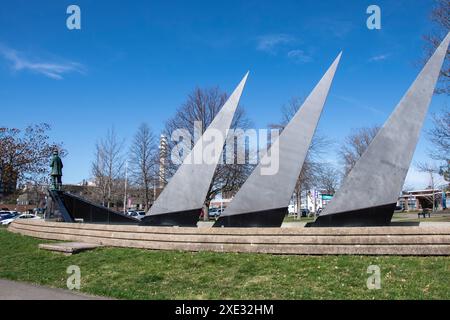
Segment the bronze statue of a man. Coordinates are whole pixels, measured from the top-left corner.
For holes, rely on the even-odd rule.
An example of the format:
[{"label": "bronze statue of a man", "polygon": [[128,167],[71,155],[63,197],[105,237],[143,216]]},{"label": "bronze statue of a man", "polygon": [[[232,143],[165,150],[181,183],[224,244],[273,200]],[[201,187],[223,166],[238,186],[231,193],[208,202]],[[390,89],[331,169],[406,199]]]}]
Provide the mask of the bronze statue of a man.
[{"label": "bronze statue of a man", "polygon": [[51,173],[51,189],[54,190],[59,190],[61,189],[62,181],[62,172],[63,164],[61,158],[60,158],[57,150],[53,150],[53,157],[50,166],[52,168]]}]

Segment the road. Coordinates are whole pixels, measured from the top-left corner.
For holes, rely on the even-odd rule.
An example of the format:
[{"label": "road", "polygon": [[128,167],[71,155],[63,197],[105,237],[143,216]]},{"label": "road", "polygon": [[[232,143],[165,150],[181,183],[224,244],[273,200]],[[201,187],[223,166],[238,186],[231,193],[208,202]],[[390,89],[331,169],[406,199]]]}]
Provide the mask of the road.
[{"label": "road", "polygon": [[74,291],[52,288],[45,287],[26,283],[7,280],[0,279],[0,301],[5,300],[104,300],[109,298],[85,295]]}]

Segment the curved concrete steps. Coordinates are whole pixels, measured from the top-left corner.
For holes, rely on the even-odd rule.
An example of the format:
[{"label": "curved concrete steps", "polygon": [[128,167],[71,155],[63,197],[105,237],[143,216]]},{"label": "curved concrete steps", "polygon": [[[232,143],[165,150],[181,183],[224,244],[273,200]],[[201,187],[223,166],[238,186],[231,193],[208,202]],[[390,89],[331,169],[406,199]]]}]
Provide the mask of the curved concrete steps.
[{"label": "curved concrete steps", "polygon": [[13,232],[38,238],[69,241],[81,241],[109,246],[140,248],[164,250],[271,253],[276,254],[306,254],[311,255],[334,254],[383,255],[450,255],[450,227],[421,227],[375,227],[353,228],[196,228],[156,227],[50,222],[35,220],[14,221],[8,229]]}]

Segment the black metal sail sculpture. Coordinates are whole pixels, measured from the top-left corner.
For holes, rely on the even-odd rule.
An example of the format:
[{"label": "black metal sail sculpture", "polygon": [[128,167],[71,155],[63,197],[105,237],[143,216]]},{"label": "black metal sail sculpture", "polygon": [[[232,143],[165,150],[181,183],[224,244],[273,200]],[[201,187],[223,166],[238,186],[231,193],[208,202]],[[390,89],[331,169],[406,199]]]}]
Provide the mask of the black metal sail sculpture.
[{"label": "black metal sail sculpture", "polygon": [[[328,70],[297,112],[272,145],[268,152],[262,157],[260,162],[214,225],[214,227],[280,227],[287,210],[297,179],[299,175],[316,128],[341,56],[340,53]],[[277,169],[272,175],[265,166],[273,161],[277,161]],[[278,155],[273,152],[278,149]]]},{"label": "black metal sail sculpture", "polygon": [[[208,145],[212,141],[204,141],[205,137],[209,137],[214,133],[219,133],[225,138],[230,127],[242,93],[249,73],[247,73],[216,116],[201,137],[195,144],[192,150],[185,158],[183,162],[141,222],[141,225],[164,226],[182,226],[195,227],[196,225],[216,168],[220,157],[217,157],[212,161],[197,163],[193,160],[195,157],[202,156],[205,145]],[[220,156],[224,144],[216,146],[221,150],[216,150]]]},{"label": "black metal sail sculpture", "polygon": [[314,223],[310,223],[306,226],[322,227],[337,226],[374,226],[389,225],[395,208],[397,199],[405,180],[419,137],[420,133],[447,51],[450,39],[449,33],[426,64],[416,79],[361,157],[349,173],[335,196]]}]

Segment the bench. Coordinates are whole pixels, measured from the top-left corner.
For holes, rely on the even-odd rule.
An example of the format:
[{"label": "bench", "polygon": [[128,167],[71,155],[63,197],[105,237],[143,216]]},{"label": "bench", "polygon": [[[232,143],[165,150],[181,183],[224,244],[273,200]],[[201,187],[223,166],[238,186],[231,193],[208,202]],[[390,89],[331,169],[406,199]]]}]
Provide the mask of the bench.
[{"label": "bench", "polygon": [[431,212],[432,210],[428,208],[425,208],[421,211],[423,212],[418,212],[418,217],[420,220],[420,215],[424,216],[423,217],[423,218],[427,218],[426,217],[427,214],[430,219],[431,215]]}]

